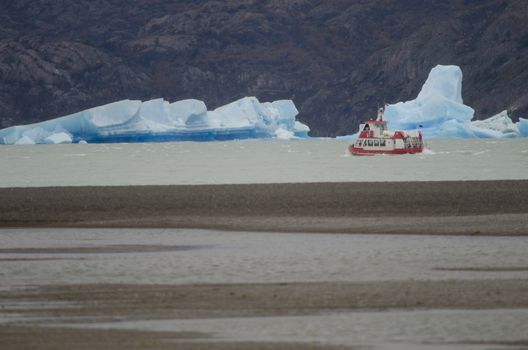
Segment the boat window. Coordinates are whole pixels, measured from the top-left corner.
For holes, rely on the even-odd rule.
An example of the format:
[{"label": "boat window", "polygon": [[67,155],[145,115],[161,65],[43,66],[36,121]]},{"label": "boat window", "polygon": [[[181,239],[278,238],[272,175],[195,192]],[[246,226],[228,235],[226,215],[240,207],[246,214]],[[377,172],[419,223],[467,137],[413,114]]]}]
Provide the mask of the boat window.
[{"label": "boat window", "polygon": [[368,140],[368,146],[372,146],[373,145],[373,141],[372,140]]},{"label": "boat window", "polygon": [[363,130],[366,131],[370,130],[370,128],[369,124],[366,124]]},{"label": "boat window", "polygon": [[374,146],[379,146],[379,140],[374,140]]},{"label": "boat window", "polygon": [[380,146],[384,147],[385,145],[386,147],[386,140],[381,140],[380,142]]}]

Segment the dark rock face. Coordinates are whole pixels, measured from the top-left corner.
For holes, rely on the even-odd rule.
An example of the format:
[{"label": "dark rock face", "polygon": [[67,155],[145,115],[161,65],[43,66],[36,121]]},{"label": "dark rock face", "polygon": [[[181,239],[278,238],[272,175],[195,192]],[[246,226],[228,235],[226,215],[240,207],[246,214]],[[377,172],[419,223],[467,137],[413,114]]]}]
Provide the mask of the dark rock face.
[{"label": "dark rock face", "polygon": [[355,132],[360,120],[375,113],[377,103],[407,100],[415,97],[432,67],[438,64],[457,64],[464,72],[464,102],[476,109],[476,118],[482,119],[508,108],[515,118],[528,115],[528,1],[522,0],[331,0],[288,0],[193,1],[145,0],[132,1],[69,0],[0,0],[0,127],[49,119],[124,98],[143,99],[163,97],[171,101],[187,98],[203,99],[210,109],[247,95],[256,95],[261,101],[286,98],[294,100],[300,111],[299,119],[309,124],[315,136],[331,136]]}]

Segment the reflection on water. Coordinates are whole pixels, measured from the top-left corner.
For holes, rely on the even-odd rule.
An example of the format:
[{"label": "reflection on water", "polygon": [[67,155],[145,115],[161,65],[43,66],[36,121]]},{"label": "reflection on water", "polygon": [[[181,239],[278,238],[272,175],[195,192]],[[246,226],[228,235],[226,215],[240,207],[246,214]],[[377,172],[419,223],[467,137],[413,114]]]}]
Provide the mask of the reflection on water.
[{"label": "reflection on water", "polygon": [[419,279],[423,280],[504,278],[528,278],[528,237],[474,237],[379,235],[246,233],[174,229],[0,229],[0,286],[14,286],[40,284],[95,283],[149,283],[172,284],[201,283],[234,283],[330,281],[374,281]]},{"label": "reflection on water", "polygon": [[244,141],[201,143],[185,142],[178,143],[144,144],[42,145],[0,146],[0,161],[2,168],[0,175],[0,187],[30,186],[188,184],[273,183],[298,182],[387,181],[467,180],[528,179],[528,138],[504,140],[436,140],[428,142],[429,149],[419,155],[362,157],[352,157],[346,151],[349,141],[337,140],[290,141]]}]

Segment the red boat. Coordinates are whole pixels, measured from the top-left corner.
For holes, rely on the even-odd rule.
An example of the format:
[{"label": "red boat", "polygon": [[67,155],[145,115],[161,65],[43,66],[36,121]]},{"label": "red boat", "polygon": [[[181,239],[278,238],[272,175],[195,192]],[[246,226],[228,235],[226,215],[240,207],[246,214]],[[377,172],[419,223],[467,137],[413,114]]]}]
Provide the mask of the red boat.
[{"label": "red boat", "polygon": [[383,154],[396,155],[422,153],[424,146],[421,131],[417,130],[409,131],[389,131],[387,127],[387,122],[383,120],[384,112],[384,108],[379,108],[378,113],[377,120],[370,120],[360,124],[360,133],[356,142],[348,147],[350,153],[357,156]]}]

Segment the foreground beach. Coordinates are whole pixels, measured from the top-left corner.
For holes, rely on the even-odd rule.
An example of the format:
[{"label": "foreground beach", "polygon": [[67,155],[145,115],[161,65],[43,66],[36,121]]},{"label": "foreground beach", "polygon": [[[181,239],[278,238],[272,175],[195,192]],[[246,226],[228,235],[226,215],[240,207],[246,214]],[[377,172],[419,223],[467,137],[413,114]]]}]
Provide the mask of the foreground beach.
[{"label": "foreground beach", "polygon": [[[148,349],[311,349],[356,348],[352,346],[338,346],[305,342],[253,342],[215,339],[213,334],[187,331],[140,330],[149,324],[147,320],[161,320],[155,322],[181,322],[187,320],[216,320],[227,322],[231,319],[242,318],[251,322],[252,318],[306,317],[323,311],[327,314],[344,310],[361,310],[361,314],[369,311],[375,313],[385,309],[400,310],[429,310],[528,308],[528,281],[503,280],[499,281],[444,281],[440,282],[420,281],[408,281],[373,283],[294,283],[238,285],[77,285],[55,286],[22,292],[0,292],[0,299],[19,300],[36,305],[45,302],[51,304],[51,309],[26,309],[24,313],[58,322],[58,325],[20,325],[0,326],[0,347],[7,349],[69,349],[73,347],[80,349]],[[491,344],[495,349],[528,347],[528,339],[511,341],[500,339]],[[124,320],[138,322],[137,326],[131,329],[111,329],[114,322]],[[105,327],[89,325],[93,322],[107,322]],[[519,323],[518,332],[523,332],[525,327]],[[451,348],[460,348],[455,344],[450,344]]]},{"label": "foreground beach", "polygon": [[188,229],[116,228],[50,228],[0,228],[0,347],[12,349],[170,349],[323,349],[344,348],[391,349],[395,347],[441,349],[523,349],[528,345],[528,242],[525,236],[499,236],[342,234],[239,232]]},{"label": "foreground beach", "polygon": [[15,349],[352,349],[426,348],[431,349],[525,349],[528,345],[528,262],[525,252],[528,247],[528,181],[456,181],[448,182],[316,183],[294,184],[78,187],[0,188],[0,348]]},{"label": "foreground beach", "polygon": [[0,188],[0,227],[159,227],[288,232],[398,233],[421,234],[456,234],[523,235],[528,233],[528,180],[511,181],[384,182],[374,183],[320,183],[286,184],[154,186],[63,187],[23,188]]}]

